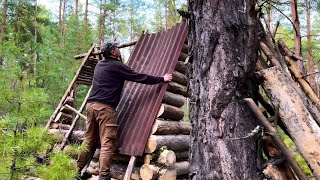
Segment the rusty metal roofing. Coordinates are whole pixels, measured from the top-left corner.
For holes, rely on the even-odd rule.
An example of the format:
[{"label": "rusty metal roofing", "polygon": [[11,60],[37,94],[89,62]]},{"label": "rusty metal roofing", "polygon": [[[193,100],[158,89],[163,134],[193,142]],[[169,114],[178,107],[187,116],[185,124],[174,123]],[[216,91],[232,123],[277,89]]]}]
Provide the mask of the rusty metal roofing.
[{"label": "rusty metal roofing", "polygon": [[[119,153],[134,156],[142,156],[151,129],[161,104],[164,93],[167,87],[167,83],[162,83],[155,85],[147,85],[131,82],[126,82],[122,94],[122,98],[117,108],[118,114],[118,143]],[[172,73],[176,64],[187,34],[187,24],[185,20],[183,20],[167,31],[149,34],[147,33],[142,35],[138,41],[129,59],[128,64],[135,71],[157,76],[162,76],[168,72]]]}]

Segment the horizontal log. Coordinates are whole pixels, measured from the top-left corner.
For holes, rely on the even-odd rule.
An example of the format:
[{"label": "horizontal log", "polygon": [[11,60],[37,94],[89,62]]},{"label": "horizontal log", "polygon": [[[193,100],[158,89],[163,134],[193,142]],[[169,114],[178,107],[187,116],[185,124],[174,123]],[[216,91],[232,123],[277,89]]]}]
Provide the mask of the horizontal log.
[{"label": "horizontal log", "polygon": [[168,169],[164,169],[161,167],[155,166],[157,165],[144,164],[140,169],[140,175],[142,180],[149,180],[158,178],[160,180],[175,180],[176,178],[176,170]]},{"label": "horizontal log", "polygon": [[272,164],[268,164],[266,168],[263,169],[263,173],[267,179],[278,180],[282,180],[287,179],[284,173],[282,173],[278,167]]},{"label": "horizontal log", "polygon": [[178,161],[184,160],[188,160],[189,156],[189,150],[185,150],[187,151],[175,151],[176,159]]},{"label": "horizontal log", "polygon": [[61,129],[66,130],[70,129],[70,125],[66,124],[58,123],[53,123],[50,125],[50,129]]},{"label": "horizontal log", "polygon": [[187,70],[188,66],[187,64],[183,64],[185,63],[181,61],[178,61],[174,69],[179,72],[183,74],[185,74]]},{"label": "horizontal log", "polygon": [[181,52],[180,53],[178,59],[178,61],[182,61],[183,62],[187,59],[188,55],[188,54]]},{"label": "horizontal log", "polygon": [[180,162],[176,162],[175,166],[174,164],[174,170],[175,168],[177,172],[177,176],[187,174],[190,172],[190,165],[188,161],[184,161]]},{"label": "horizontal log", "polygon": [[189,47],[187,44],[183,44],[181,52],[182,51],[184,53],[188,54],[189,48]]},{"label": "horizontal log", "polygon": [[[137,41],[133,41],[129,42],[126,42],[118,45],[118,48],[122,48],[130,46],[135,45]],[[95,51],[90,54],[91,56],[100,55],[102,53],[100,49],[99,51]],[[81,55],[77,55],[73,58],[77,59],[81,59],[83,58],[88,54],[79,54]]]},{"label": "horizontal log", "polygon": [[185,103],[186,99],[184,96],[176,94],[166,91],[162,100],[162,104],[163,103],[167,104],[178,107],[182,107]]},{"label": "horizontal log", "polygon": [[192,127],[190,122],[178,121],[172,121],[156,120],[153,125],[150,134],[155,135],[175,134],[180,134],[189,135],[191,131]]},{"label": "horizontal log", "polygon": [[77,81],[77,84],[80,84],[90,86],[92,85],[92,82],[82,81]]},{"label": "horizontal log", "polygon": [[164,146],[168,147],[167,148],[167,149],[175,151],[177,150],[179,151],[188,150],[190,146],[190,136],[188,135],[151,135],[148,140],[145,148],[145,152],[148,153],[152,153]]},{"label": "horizontal log", "polygon": [[183,119],[184,115],[184,114],[183,110],[174,106],[173,106],[166,104],[161,104],[160,109],[159,109],[157,117],[165,119],[175,120],[179,120]]},{"label": "horizontal log", "polygon": [[182,96],[188,97],[189,97],[189,96],[187,92],[187,87],[177,83],[173,82],[169,82],[168,84],[167,91],[177,94],[184,95]]},{"label": "horizontal log", "polygon": [[259,71],[258,75],[259,74],[264,80],[262,84],[267,93],[271,101],[279,103],[279,115],[289,134],[296,146],[298,150],[305,159],[312,170],[315,176],[320,179],[320,161],[320,157],[319,153],[314,153],[319,151],[320,147],[320,128],[311,115],[301,99],[300,96],[295,89],[288,76],[282,71],[278,68],[273,67],[265,70]]},{"label": "horizontal log", "polygon": [[[83,140],[84,135],[84,131],[72,131],[72,133],[69,139],[70,139],[70,142],[79,143],[81,143]],[[50,134],[55,134],[59,136],[58,138],[61,142],[62,141],[65,135],[68,131],[68,130],[53,129],[49,129],[48,132]]]},{"label": "horizontal log", "polygon": [[64,104],[67,104],[71,106],[74,106],[74,98],[73,98],[69,96],[65,99]]},{"label": "horizontal log", "polygon": [[187,86],[188,83],[186,75],[181,73],[177,71],[173,71],[172,75],[173,75],[172,81],[175,82],[176,82],[182,85]]}]

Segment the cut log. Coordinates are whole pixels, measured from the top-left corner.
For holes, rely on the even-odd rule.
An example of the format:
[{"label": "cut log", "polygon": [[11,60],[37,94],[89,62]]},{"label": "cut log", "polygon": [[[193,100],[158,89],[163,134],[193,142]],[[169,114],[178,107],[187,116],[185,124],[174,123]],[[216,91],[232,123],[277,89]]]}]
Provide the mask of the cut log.
[{"label": "cut log", "polygon": [[181,52],[180,53],[178,59],[178,61],[182,61],[183,62],[187,59],[188,55],[188,54]]},{"label": "cut log", "polygon": [[183,119],[184,115],[184,111],[183,113],[182,109],[178,108],[177,107],[166,104],[162,104],[160,107],[157,117],[167,119],[175,120],[179,120]]},{"label": "cut log", "polygon": [[59,129],[68,130],[70,127],[70,125],[59,123],[53,123],[50,125],[50,129]]},{"label": "cut log", "polygon": [[177,172],[177,176],[187,174],[190,172],[190,165],[188,161],[184,161],[180,162],[176,162],[175,166],[174,164],[174,170],[175,168]]},{"label": "cut log", "polygon": [[[84,131],[73,131],[69,139],[70,139],[71,142],[77,143],[81,143],[83,140],[84,135]],[[59,135],[59,140],[62,141],[64,137],[64,135],[69,131],[67,130],[51,129],[49,129],[48,132],[50,134],[54,134],[61,135],[61,138]]]},{"label": "cut log", "polygon": [[172,81],[175,82],[176,82],[182,85],[187,86],[188,83],[186,75],[181,73],[177,71],[173,71],[172,75],[173,75]]},{"label": "cut log", "polygon": [[283,172],[282,174],[278,167],[272,164],[269,164],[265,169],[264,167],[263,173],[267,179],[276,180],[281,180],[288,179],[284,176]]},{"label": "cut log", "polygon": [[163,150],[165,151],[161,152],[157,160],[157,163],[164,165],[168,167],[173,167],[175,165],[176,161],[176,157],[175,153],[171,150]]},{"label": "cut log", "polygon": [[64,104],[67,104],[71,106],[74,106],[74,98],[73,98],[69,96],[68,96],[65,101]]},{"label": "cut log", "polygon": [[144,164],[140,169],[140,175],[142,179],[143,180],[149,180],[158,178],[160,180],[175,180],[176,178],[176,170],[168,169],[163,169],[157,166],[148,164]]},{"label": "cut log", "polygon": [[[271,136],[264,136],[260,139],[262,139],[262,144],[263,150],[265,154],[269,159],[274,158],[280,158],[282,155],[281,151],[278,148],[273,141]],[[296,179],[294,174],[291,168],[287,162],[288,161],[284,161],[277,165],[275,170],[279,171],[275,174],[279,174],[283,177],[286,177],[283,179]],[[267,169],[269,165],[270,167],[270,163],[267,167],[266,169],[265,167],[266,172],[270,172]]]},{"label": "cut log", "polygon": [[167,146],[167,149],[175,151],[176,150],[180,151],[187,150],[189,149],[190,145],[190,136],[188,135],[162,135],[164,136],[156,135],[151,135],[148,140],[145,150],[146,153],[152,153],[157,150],[164,146]]},{"label": "cut log", "polygon": [[178,121],[172,121],[156,120],[153,125],[150,134],[156,135],[175,134],[180,134],[189,135],[191,131],[192,127],[190,122]]},{"label": "cut log", "polygon": [[188,150],[186,151],[175,151],[176,159],[177,161],[188,160],[189,156],[189,151]]},{"label": "cut log", "polygon": [[183,74],[185,74],[187,70],[188,66],[189,65],[184,64],[184,62],[178,61],[175,67],[175,70]]},{"label": "cut log", "polygon": [[182,51],[184,53],[188,54],[189,48],[189,47],[187,44],[183,44],[181,52]]},{"label": "cut log", "polygon": [[178,107],[182,107],[185,103],[185,97],[184,97],[180,95],[176,94],[166,91],[162,100],[162,103],[168,104],[174,106]]},{"label": "cut log", "polygon": [[173,82],[169,82],[168,84],[167,91],[177,94],[183,95],[183,96],[187,97],[189,96],[187,92],[187,87],[177,83]]},{"label": "cut log", "polygon": [[189,96],[187,92],[187,87],[182,85],[175,82],[169,82],[168,84],[167,91],[177,94],[183,95],[183,96],[187,97]]}]

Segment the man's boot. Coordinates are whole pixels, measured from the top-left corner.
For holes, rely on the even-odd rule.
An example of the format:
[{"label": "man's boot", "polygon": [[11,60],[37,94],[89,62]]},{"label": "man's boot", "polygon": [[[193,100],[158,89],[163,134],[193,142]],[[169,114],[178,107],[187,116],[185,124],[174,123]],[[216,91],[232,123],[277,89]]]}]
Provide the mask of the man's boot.
[{"label": "man's boot", "polygon": [[91,175],[90,173],[86,171],[82,174],[81,175],[82,168],[78,168],[77,171],[77,173],[75,177],[73,177],[77,180],[84,180],[88,179],[92,177],[92,173]]}]

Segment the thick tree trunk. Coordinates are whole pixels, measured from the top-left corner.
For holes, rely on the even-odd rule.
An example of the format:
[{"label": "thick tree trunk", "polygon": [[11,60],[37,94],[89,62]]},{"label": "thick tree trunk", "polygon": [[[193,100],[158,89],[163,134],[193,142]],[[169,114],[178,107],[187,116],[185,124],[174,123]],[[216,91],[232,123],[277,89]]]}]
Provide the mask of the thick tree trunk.
[{"label": "thick tree trunk", "polygon": [[[301,39],[300,28],[300,24],[298,16],[297,5],[297,0],[290,0],[291,13],[292,23],[293,21],[294,40],[294,44],[295,54],[301,56]],[[304,68],[303,63],[302,61],[298,61],[298,63],[297,63],[299,71],[303,74],[304,74]]]},{"label": "thick tree trunk", "polygon": [[3,48],[4,50],[3,44],[4,40],[5,30],[7,15],[7,0],[3,0],[2,5],[2,13],[1,18],[0,35],[0,49],[1,47],[0,52],[0,68],[3,64]]},{"label": "thick tree trunk", "polygon": [[300,96],[295,90],[292,84],[287,82],[291,82],[288,78],[278,67],[273,67],[265,70],[259,71],[259,74],[262,76],[264,80],[262,84],[271,100],[275,102],[279,103],[279,115],[282,121],[290,135],[298,150],[307,162],[309,166],[316,178],[320,178],[320,159],[319,153],[320,145],[320,129],[318,125],[309,112],[307,108],[304,104]]},{"label": "thick tree trunk", "polygon": [[213,0],[209,1],[201,0],[190,0],[189,4],[191,16],[190,25],[190,35],[188,40],[191,44],[193,51],[193,58],[190,83],[190,90],[191,94],[190,103],[190,117],[193,129],[191,135],[191,154],[190,158],[191,170],[190,174],[192,179],[256,179],[257,153],[255,138],[248,138],[231,142],[230,138],[247,136],[256,126],[256,121],[249,109],[245,104],[242,99],[250,95],[253,88],[251,77],[253,73],[259,45],[257,39],[256,33],[257,25],[256,12],[254,11],[255,1],[247,1],[246,5],[244,1],[234,0],[225,1]]}]

